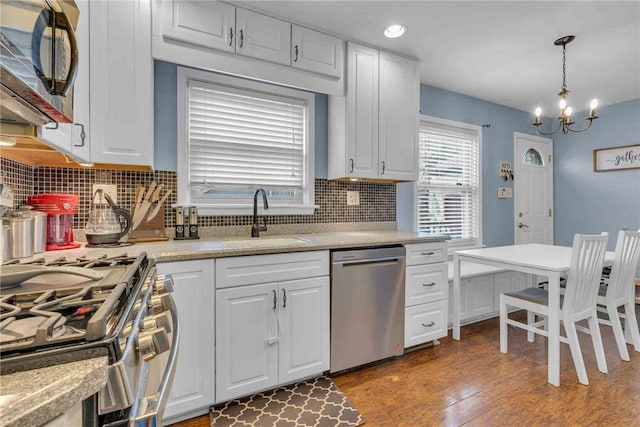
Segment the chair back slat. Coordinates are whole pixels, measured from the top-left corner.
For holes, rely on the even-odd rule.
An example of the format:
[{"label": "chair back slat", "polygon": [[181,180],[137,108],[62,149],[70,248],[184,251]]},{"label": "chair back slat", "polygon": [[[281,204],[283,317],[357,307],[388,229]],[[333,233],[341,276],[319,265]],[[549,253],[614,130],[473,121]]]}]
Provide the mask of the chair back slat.
[{"label": "chair back slat", "polygon": [[564,316],[569,316],[573,318],[580,317],[595,309],[598,292],[607,244],[607,232],[600,235],[584,235],[576,234],[574,238],[570,268],[568,273],[566,290],[562,310]]},{"label": "chair back slat", "polygon": [[607,300],[618,301],[626,301],[634,290],[634,279],[640,258],[640,230],[636,231],[627,231],[621,230],[618,235],[615,251],[615,255],[606,295]]}]

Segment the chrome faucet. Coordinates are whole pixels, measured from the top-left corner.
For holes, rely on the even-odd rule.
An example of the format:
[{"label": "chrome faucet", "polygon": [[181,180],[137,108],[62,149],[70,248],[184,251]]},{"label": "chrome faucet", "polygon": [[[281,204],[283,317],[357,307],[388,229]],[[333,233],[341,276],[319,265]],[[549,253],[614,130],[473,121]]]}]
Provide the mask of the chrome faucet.
[{"label": "chrome faucet", "polygon": [[259,237],[260,231],[267,231],[266,218],[263,217],[263,225],[258,225],[257,204],[257,198],[259,193],[262,192],[263,202],[263,206],[265,210],[269,209],[268,204],[266,192],[263,188],[258,188],[254,194],[253,207],[253,222],[251,232],[251,237]]}]

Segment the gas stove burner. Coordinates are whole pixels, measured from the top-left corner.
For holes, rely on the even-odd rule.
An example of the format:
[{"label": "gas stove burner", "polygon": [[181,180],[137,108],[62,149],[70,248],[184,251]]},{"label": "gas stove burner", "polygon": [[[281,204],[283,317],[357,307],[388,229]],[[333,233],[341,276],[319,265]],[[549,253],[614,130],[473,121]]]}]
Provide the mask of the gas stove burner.
[{"label": "gas stove burner", "polygon": [[134,244],[133,242],[118,242],[114,243],[96,244],[86,244],[85,247],[90,248],[116,248],[121,247],[130,246]]},{"label": "gas stove burner", "polygon": [[[38,330],[49,318],[44,316],[34,316],[23,318],[8,322],[0,328],[0,344],[7,344],[25,341],[34,339]],[[65,326],[66,320],[64,317],[60,317],[54,324],[50,337],[55,338],[63,335],[66,330]]]}]

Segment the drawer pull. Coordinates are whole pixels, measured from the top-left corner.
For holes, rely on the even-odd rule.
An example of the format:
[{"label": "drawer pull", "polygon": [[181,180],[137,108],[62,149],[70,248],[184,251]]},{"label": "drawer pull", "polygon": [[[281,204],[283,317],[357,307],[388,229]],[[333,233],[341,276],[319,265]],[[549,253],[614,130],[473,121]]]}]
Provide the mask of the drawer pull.
[{"label": "drawer pull", "polygon": [[422,323],[422,326],[425,327],[431,327],[435,325],[435,322],[431,321],[428,324]]},{"label": "drawer pull", "polygon": [[421,255],[424,256],[430,256],[435,254],[435,252],[431,252],[433,251],[429,252],[422,252]]},{"label": "drawer pull", "polygon": [[436,283],[434,282],[430,283],[427,284],[423,283],[422,286],[427,287],[431,287],[436,285]]}]

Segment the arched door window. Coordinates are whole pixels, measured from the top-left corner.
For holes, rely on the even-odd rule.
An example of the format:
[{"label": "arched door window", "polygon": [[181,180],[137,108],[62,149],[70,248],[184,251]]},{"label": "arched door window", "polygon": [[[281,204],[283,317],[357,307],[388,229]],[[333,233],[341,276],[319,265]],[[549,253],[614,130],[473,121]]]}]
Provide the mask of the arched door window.
[{"label": "arched door window", "polygon": [[540,152],[533,148],[529,148],[524,154],[522,161],[523,164],[529,166],[544,166],[543,160]]}]

